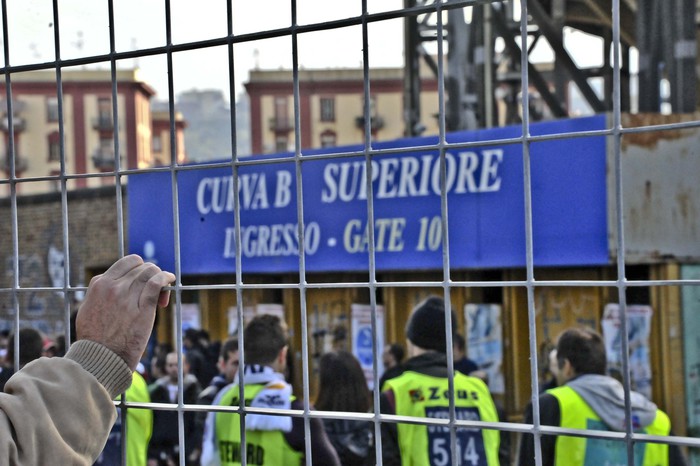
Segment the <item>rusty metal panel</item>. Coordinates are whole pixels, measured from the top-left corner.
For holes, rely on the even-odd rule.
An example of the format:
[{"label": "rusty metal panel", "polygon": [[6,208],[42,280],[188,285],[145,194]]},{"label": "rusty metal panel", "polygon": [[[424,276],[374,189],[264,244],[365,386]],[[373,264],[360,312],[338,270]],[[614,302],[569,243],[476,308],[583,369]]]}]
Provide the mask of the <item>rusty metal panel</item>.
[{"label": "rusty metal panel", "polygon": [[[656,129],[640,132],[623,132],[620,151],[622,180],[624,237],[627,263],[654,263],[672,260],[682,262],[699,260],[700,254],[700,128],[683,125],[684,121],[697,121],[700,116],[696,113],[667,115],[651,114],[622,114],[622,128],[634,128],[663,125],[663,130]],[[609,242],[611,257],[616,257],[617,231],[615,200],[615,167],[613,138],[608,139],[608,208]]]}]

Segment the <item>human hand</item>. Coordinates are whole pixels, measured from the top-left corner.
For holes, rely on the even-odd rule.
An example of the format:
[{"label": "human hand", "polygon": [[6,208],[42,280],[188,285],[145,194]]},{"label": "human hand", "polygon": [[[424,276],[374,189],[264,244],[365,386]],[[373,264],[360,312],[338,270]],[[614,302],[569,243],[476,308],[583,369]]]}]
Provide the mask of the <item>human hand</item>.
[{"label": "human hand", "polygon": [[134,370],[145,349],[154,324],[156,308],[167,306],[169,299],[169,292],[161,289],[176,280],[172,273],[163,271],[153,263],[144,263],[143,259],[137,255],[129,255],[118,260],[103,274],[92,277],[85,298],[79,309],[76,319],[76,337],[101,343],[124,359],[128,366]]}]

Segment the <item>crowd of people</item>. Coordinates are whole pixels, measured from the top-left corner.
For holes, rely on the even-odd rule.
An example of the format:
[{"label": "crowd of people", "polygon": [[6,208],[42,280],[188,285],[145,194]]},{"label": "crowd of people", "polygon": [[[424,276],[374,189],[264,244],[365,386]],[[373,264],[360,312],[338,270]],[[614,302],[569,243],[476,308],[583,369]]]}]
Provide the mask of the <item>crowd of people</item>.
[{"label": "crowd of people", "polygon": [[[535,454],[539,454],[543,465],[626,464],[628,451],[624,441],[576,436],[540,435],[540,452],[536,453],[533,434],[522,434],[517,454],[511,458],[510,432],[478,425],[505,421],[503,410],[492,398],[483,372],[466,357],[464,337],[453,333],[453,369],[448,366],[444,300],[433,295],[414,308],[406,325],[407,346],[394,343],[384,348],[379,400],[382,423],[376,428],[373,398],[358,359],[350,352],[337,348],[320,356],[317,397],[308,405],[292,391],[287,327],[278,316],[257,315],[243,328],[245,365],[241,366],[238,338],[232,337],[221,343],[210,342],[207,332],[191,328],[183,334],[183,354],[166,345],[155,346],[151,360],[140,362],[137,351],[143,356],[157,305],[168,304],[162,288],[175,277],[153,266],[147,266],[135,255],[114,265],[114,275],[133,281],[139,271],[150,285],[139,292],[148,296],[144,328],[136,330],[133,322],[121,321],[124,329],[110,329],[109,315],[100,318],[96,295],[113,300],[110,283],[91,284],[75,325],[77,340],[62,360],[75,360],[82,369],[70,367],[69,374],[78,381],[94,376],[103,393],[84,395],[88,402],[98,394],[87,414],[81,414],[72,398],[65,408],[76,410],[69,415],[86,417],[86,424],[71,428],[59,450],[75,464],[121,465],[124,453],[130,466],[173,466],[181,464],[206,466],[239,464],[264,465],[305,464],[306,451],[310,451],[313,465],[373,465],[377,459],[377,435],[381,436],[381,457],[384,465],[430,465],[453,464],[478,465],[535,464]],[[626,418],[624,391],[619,380],[606,375],[606,353],[601,336],[590,330],[575,327],[564,332],[548,353],[552,377],[539,395],[540,424],[567,428],[641,432],[661,436],[671,435],[670,418],[650,401],[633,391],[630,396],[631,421]],[[28,328],[19,330],[19,367],[14,368],[14,335],[7,333],[0,380],[6,392],[0,395],[0,423],[20,434],[16,447],[0,444],[0,455],[9,452],[10,463],[19,463],[20,442],[53,437],[35,426],[34,438],[13,414],[24,403],[21,393],[29,387],[35,395],[42,393],[41,377],[53,377],[47,358],[31,364],[42,356],[62,356],[60,347],[36,331]],[[635,464],[683,465],[686,461],[678,445],[634,442]],[[127,402],[157,404],[147,408],[129,407],[123,419],[120,404],[106,403],[105,394],[115,401],[122,392]],[[143,307],[140,302],[120,300],[106,312]],[[309,406],[312,416],[271,413],[274,409],[303,411]],[[392,415],[423,418],[427,423],[398,422]],[[533,406],[526,407],[525,423],[533,423]],[[54,389],[71,390],[69,381],[63,379]],[[190,405],[215,405],[216,409],[186,409]],[[449,419],[465,423],[453,430]],[[122,445],[122,432],[127,431],[126,445]],[[243,420],[239,414],[242,407],[247,409]]]},{"label": "crowd of people", "polygon": [[[385,347],[382,356],[385,370],[380,381],[380,412],[384,415],[416,416],[438,422],[428,425],[383,421],[375,432],[373,397],[358,359],[350,352],[338,347],[321,355],[318,364],[318,392],[309,409],[322,415],[309,417],[309,443],[313,464],[360,466],[377,464],[376,436],[380,434],[382,462],[386,465],[426,464],[505,465],[535,465],[535,454],[532,434],[521,435],[517,451],[512,452],[511,431],[470,426],[456,429],[458,462],[452,460],[450,428],[440,422],[450,418],[449,378],[443,299],[432,296],[414,308],[406,326],[407,346],[392,342]],[[303,400],[294,396],[290,385],[287,329],[283,321],[271,314],[254,317],[244,329],[245,365],[239,372],[240,355],[237,337],[218,344],[210,342],[206,332],[190,329],[184,335],[182,403],[189,404],[255,408],[304,410]],[[179,443],[177,411],[157,410],[153,412],[153,433],[148,450],[149,466],[178,465],[179,448],[184,447],[185,464],[207,466],[240,464],[244,455],[248,464],[282,465],[305,464],[306,437],[303,417],[247,413],[243,425],[237,411],[183,411],[184,444]],[[550,378],[543,382],[540,403],[542,425],[624,431],[624,398],[619,381],[605,375],[605,349],[600,335],[585,329],[571,329],[560,336],[559,345],[546,349]],[[464,336],[453,333],[453,360],[454,418],[460,421],[506,422],[504,411],[489,393],[487,375],[467,357]],[[585,464],[585,457],[626,459],[625,443],[573,437],[542,435],[540,440],[543,465]],[[170,347],[159,347],[150,366],[154,379],[150,386],[151,402],[178,404],[178,356]],[[633,393],[632,411],[636,429],[660,435],[670,435],[668,417],[649,401]],[[650,443],[635,448],[635,454],[662,464],[686,464],[679,447]],[[241,404],[239,376],[242,372],[245,398]],[[527,406],[525,421],[532,424],[532,406]]]}]

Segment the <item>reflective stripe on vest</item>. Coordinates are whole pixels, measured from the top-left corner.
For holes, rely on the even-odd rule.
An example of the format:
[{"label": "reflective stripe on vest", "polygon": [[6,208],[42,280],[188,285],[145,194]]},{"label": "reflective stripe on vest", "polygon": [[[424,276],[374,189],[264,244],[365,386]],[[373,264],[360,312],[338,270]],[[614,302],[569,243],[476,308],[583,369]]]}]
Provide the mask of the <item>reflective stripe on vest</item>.
[{"label": "reflective stripe on vest", "polygon": [[[491,466],[498,465],[498,453],[500,438],[499,431],[475,428],[459,428],[456,433],[458,462],[452,461],[450,437],[450,432],[447,426],[442,426],[398,423],[397,426],[402,465],[431,466],[459,465],[466,466]],[[396,404],[396,414],[421,417],[449,419],[449,404],[448,379],[429,376],[408,370],[398,377],[387,381],[383,388],[393,390]],[[481,380],[455,372],[454,380],[456,420],[480,420],[490,422],[498,422],[498,416],[495,405],[486,386]]]},{"label": "reflective stripe on vest", "polygon": [[[284,437],[282,431],[256,431],[246,430],[246,442],[245,446],[247,465],[300,465],[302,461],[302,453],[291,448]],[[241,464],[240,421],[239,415],[235,413],[226,413],[218,412],[215,416],[216,439],[221,465],[236,465]],[[219,405],[224,406],[239,406],[239,389],[238,385],[232,385],[220,400]],[[250,405],[251,400],[263,389],[265,385],[245,385],[246,406]]]},{"label": "reflective stripe on vest", "polygon": [[[559,435],[555,444],[555,464],[560,465],[583,466],[628,465],[626,443],[621,440],[600,439],[566,436]],[[548,390],[559,402],[561,417],[560,426],[568,428],[610,431],[610,430],[578,393],[568,386],[564,386]],[[652,443],[644,443],[636,442],[634,446],[634,465],[639,466],[668,466],[668,445]],[[670,420],[664,412],[657,410],[656,416],[652,424],[636,432],[654,435],[668,435],[670,431]]]}]

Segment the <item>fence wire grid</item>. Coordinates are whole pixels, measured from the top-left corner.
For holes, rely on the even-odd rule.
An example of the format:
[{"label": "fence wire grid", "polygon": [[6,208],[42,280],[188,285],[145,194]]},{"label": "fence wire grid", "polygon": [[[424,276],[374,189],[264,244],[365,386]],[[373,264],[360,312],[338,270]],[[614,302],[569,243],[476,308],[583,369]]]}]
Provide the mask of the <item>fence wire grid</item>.
[{"label": "fence wire grid", "polygon": [[[286,8],[281,20],[262,21],[240,32],[235,28],[239,9],[248,12],[248,8],[235,2],[202,3],[200,7],[204,16],[209,8],[225,13],[226,30],[220,32],[215,29],[188,36],[181,31],[187,27],[180,21],[178,39],[173,39],[175,25],[172,20],[173,10],[180,6],[165,0],[162,5],[162,17],[149,18],[154,28],[165,35],[146,47],[119,48],[117,37],[128,27],[115,21],[116,2],[106,1],[104,30],[108,37],[108,50],[96,54],[85,53],[82,47],[72,47],[64,28],[72,33],[78,22],[87,20],[84,16],[75,13],[74,2],[65,5],[67,12],[62,14],[64,5],[60,0],[41,3],[42,12],[50,12],[53,49],[50,60],[25,58],[21,64],[13,64],[14,52],[25,46],[24,39],[13,40],[13,29],[23,27],[13,22],[13,2],[2,0],[3,55],[4,97],[6,105],[6,123],[10,131],[6,131],[6,168],[0,180],[0,186],[7,190],[5,206],[9,212],[10,241],[2,243],[8,281],[0,289],[0,296],[9,303],[10,314],[13,318],[11,330],[18,333],[29,311],[20,305],[24,297],[34,294],[61,292],[63,297],[61,315],[62,325],[70,341],[70,316],[75,306],[68,297],[81,295],[86,289],[84,277],[75,276],[76,269],[72,262],[80,245],[70,238],[73,230],[69,227],[69,199],[74,185],[81,180],[98,180],[113,187],[114,202],[112,206],[116,214],[116,244],[109,245],[116,250],[115,259],[128,253],[127,224],[123,196],[131,176],[150,173],[168,174],[173,224],[172,239],[175,275],[179,278],[172,288],[172,336],[176,352],[183,355],[183,303],[195,292],[235,291],[235,313],[230,316],[243,323],[246,318],[244,297],[246,293],[274,293],[279,296],[286,292],[294,292],[298,312],[295,321],[301,347],[296,349],[295,369],[301,370],[301,391],[295,394],[303,399],[303,410],[269,410],[241,405],[233,407],[209,406],[185,403],[183,382],[184,362],[181,356],[178,361],[179,378],[177,403],[171,404],[127,402],[124,398],[114,403],[123,411],[132,408],[178,411],[180,452],[185,450],[184,414],[188,412],[241,412],[241,429],[245,438],[245,413],[262,413],[303,418],[305,426],[305,456],[307,465],[313,464],[310,430],[310,420],[318,418],[356,419],[374,423],[376,464],[382,465],[381,423],[400,423],[433,425],[449,428],[451,458],[460,458],[457,431],[458,427],[509,431],[512,442],[510,458],[511,464],[517,464],[517,449],[521,433],[534,434],[536,464],[542,465],[540,442],[543,435],[561,434],[622,441],[626,447],[625,464],[636,465],[634,445],[640,442],[664,443],[680,446],[688,458],[700,445],[700,440],[692,436],[689,426],[673,426],[673,432],[689,432],[687,436],[653,436],[635,432],[631,415],[630,393],[632,389],[629,334],[627,313],[629,295],[636,296],[637,290],[648,293],[663,293],[667,290],[697,289],[700,279],[678,275],[650,274],[628,279],[632,264],[628,259],[626,211],[625,183],[630,181],[623,176],[623,157],[627,137],[663,138],[667,134],[689,134],[700,128],[700,121],[695,114],[676,120],[658,120],[650,124],[625,124],[623,87],[630,76],[629,63],[624,56],[621,34],[621,9],[630,3],[622,0],[612,0],[612,10],[605,11],[599,22],[610,27],[611,36],[607,38],[610,49],[609,57],[602,59],[610,71],[603,98],[609,102],[604,128],[531,134],[533,102],[532,66],[527,53],[521,53],[519,62],[512,63],[519,75],[511,78],[520,90],[513,104],[521,120],[516,136],[464,140],[451,142],[448,118],[449,89],[446,84],[449,80],[447,40],[449,34],[456,35],[456,30],[448,28],[448,14],[455,10],[462,10],[471,25],[480,20],[471,15],[475,7],[491,11],[516,11],[511,23],[520,51],[533,49],[531,18],[532,0],[523,0],[517,3],[470,1],[426,2],[393,2],[391,7],[367,0],[352,2],[353,13],[336,17],[324,7],[313,7],[325,12],[329,19],[309,21],[308,9],[303,10],[307,16],[300,20],[298,14],[304,1],[277,2]],[[507,354],[517,350],[514,340],[518,334],[515,330],[505,330],[504,347],[506,389],[518,390],[524,386],[524,392],[538,394],[542,384],[541,334],[542,326],[538,325],[539,305],[538,288],[565,289],[570,287],[605,289],[619,306],[622,317],[619,322],[621,339],[621,371],[625,397],[625,426],[621,432],[571,429],[542,425],[539,419],[539,396],[520,397],[518,403],[506,401],[510,396],[506,393],[503,398],[508,409],[506,418],[497,423],[457,419],[454,397],[450,399],[448,419],[430,419],[380,413],[380,390],[372,390],[372,409],[369,413],[324,412],[313,409],[315,349],[311,347],[315,337],[312,331],[314,312],[309,303],[309,294],[321,290],[363,289],[371,310],[387,304],[387,296],[395,290],[410,289],[439,289],[445,301],[446,330],[452,325],[452,311],[462,312],[453,303],[455,294],[475,290],[494,289],[503,294],[516,289],[523,293],[525,313],[503,322],[504,327],[525,321],[527,343],[521,342],[527,350],[526,362],[529,366],[516,368],[518,359]],[[310,181],[303,171],[304,165],[324,162],[362,159],[366,168],[364,174],[367,191],[364,222],[373,226],[377,217],[373,162],[383,156],[411,154],[417,150],[437,152],[439,159],[439,246],[441,265],[426,274],[386,273],[377,264],[381,251],[377,251],[378,230],[367,228],[366,270],[343,275],[342,270],[323,278],[308,269],[308,260],[305,221],[311,214],[305,209],[304,184]],[[533,200],[532,149],[535,145],[552,141],[582,141],[588,138],[601,138],[606,141],[608,168],[608,228],[613,232],[606,239],[610,261],[605,267],[611,272],[594,275],[565,273],[554,277],[535,265],[538,246],[535,241]],[[72,170],[68,163],[74,149],[66,143],[65,132],[73,122],[66,120],[74,108],[68,108],[64,99],[64,74],[67,69],[109,69],[111,76],[111,101],[119,102],[118,70],[130,63],[159,59],[163,76],[167,76],[167,109],[169,124],[169,162],[159,166],[129,166],[119,154],[124,153],[122,133],[128,130],[115,124],[112,152],[115,156],[113,169],[105,171]],[[524,266],[511,268],[515,273],[468,275],[452,264],[452,250],[466,239],[450,236],[450,224],[462,220],[450,218],[451,204],[447,185],[449,165],[448,151],[474,150],[495,145],[517,147],[522,168],[522,210]],[[380,49],[383,41],[395,40],[382,34],[384,25],[409,22],[417,17],[429,24],[430,40],[426,54],[434,58],[436,85],[435,139],[428,142],[421,142],[419,147],[409,144],[399,147],[378,146],[373,127],[373,74],[381,65],[381,55],[372,54],[374,47]],[[302,75],[307,69],[302,59],[319,52],[314,47],[313,38],[325,37],[317,34],[349,29],[357,32],[356,50],[360,50],[361,63],[356,67],[362,71],[362,137],[357,146],[334,152],[311,151],[302,145],[304,134]],[[296,274],[285,274],[286,280],[278,280],[280,274],[272,274],[273,279],[265,279],[264,274],[247,276],[245,272],[241,210],[240,171],[250,167],[276,166],[281,164],[292,164],[295,189],[296,222],[299,254]],[[287,70],[291,77],[293,126],[290,151],[278,157],[252,156],[239,153],[240,142],[238,138],[239,123],[234,98],[240,91],[239,84],[248,71],[248,58],[238,53],[239,47],[269,40],[282,45],[289,51]],[[235,272],[213,279],[206,276],[197,280],[183,279],[182,239],[179,226],[188,221],[180,216],[181,177],[188,172],[222,168],[229,170],[232,176],[233,210],[232,217]],[[192,53],[204,53],[215,49],[227,62],[226,80],[228,87],[225,91],[231,97],[229,159],[190,164],[179,163],[178,158],[176,87],[179,73],[186,71],[207,74],[209,66],[205,55],[196,63],[178,66],[180,58]],[[57,172],[33,176],[22,176],[18,166],[21,155],[16,144],[16,131],[11,129],[21,123],[14,108],[15,102],[13,77],[41,70],[54,72],[58,111],[57,130],[60,135],[59,168]],[[25,185],[58,186],[61,222],[55,234],[61,238],[63,258],[62,271],[65,278],[63,286],[27,286],[21,281],[24,256],[34,252],[21,250],[23,227],[21,223]],[[372,341],[371,362],[371,379],[375,388],[379,383],[382,352],[380,345],[386,339],[376,329],[384,330],[384,324],[379,322],[377,312],[371,312]],[[698,256],[657,258],[645,264],[678,266],[698,264]],[[452,332],[446,331],[450,392],[454,392],[454,358]],[[533,423],[522,423],[522,403],[531,402],[533,406]],[[690,222],[697,225],[700,214],[695,199],[690,198]],[[119,105],[112,105],[112,122],[124,121],[123,108]],[[406,99],[403,108],[382,109],[388,113],[395,112],[401,124],[405,123]],[[665,355],[659,365],[669,360],[670,348],[652,347],[651,352],[657,351]],[[253,10],[259,15],[272,15],[272,10],[258,4]],[[19,366],[19,341],[15,341],[15,367]],[[667,413],[674,407],[663,404],[664,400],[654,398]],[[683,406],[672,410],[684,412],[683,419],[692,415]],[[385,324],[402,330],[405,321]],[[668,345],[668,339],[659,337],[654,341],[659,345]],[[122,437],[128,439],[127,423],[122,423]],[[655,309],[654,319],[663,320],[662,310]],[[403,309],[393,317],[406,316],[409,309]],[[237,335],[243,343],[242,326],[238,325]],[[555,68],[550,77],[554,81],[561,68]],[[684,333],[682,323],[680,328],[662,331]],[[245,449],[241,449],[242,462],[247,465]],[[180,454],[179,465],[186,465],[186,457]],[[655,373],[650,377],[663,377],[669,372]],[[681,375],[675,381],[685,381],[689,374]],[[496,41],[502,52],[508,46]],[[245,361],[245,351],[241,348],[241,361]],[[251,121],[251,125],[263,125],[261,121]],[[399,60],[397,68],[403,68],[403,60]],[[602,319],[602,311],[597,309],[598,319]],[[672,22],[670,17],[656,20]],[[190,22],[197,23],[198,18],[190,18]],[[122,453],[126,447],[126,442],[122,442]],[[503,315],[509,312],[504,304]],[[697,157],[698,153],[691,153],[689,157]],[[676,306],[676,313],[680,302],[669,305]],[[243,375],[242,363],[238,375]],[[493,120],[485,126],[493,127]],[[490,76],[495,84],[497,77]],[[676,398],[675,403],[685,402]],[[391,314],[383,314],[390,320]]]}]

